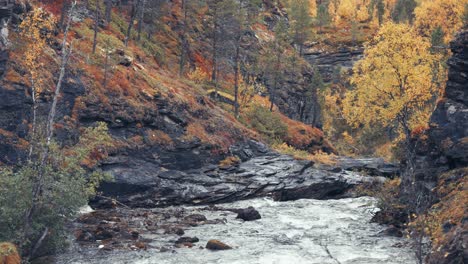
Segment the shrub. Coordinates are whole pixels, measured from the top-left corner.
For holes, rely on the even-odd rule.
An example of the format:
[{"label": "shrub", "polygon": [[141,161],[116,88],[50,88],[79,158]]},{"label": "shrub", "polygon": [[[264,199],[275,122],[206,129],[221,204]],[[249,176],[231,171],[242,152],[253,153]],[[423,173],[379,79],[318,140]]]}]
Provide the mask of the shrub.
[{"label": "shrub", "polygon": [[13,244],[9,243],[0,243],[0,263],[5,264],[20,264],[21,262],[18,252],[16,248]]},{"label": "shrub", "polygon": [[219,165],[222,167],[229,167],[234,166],[240,163],[241,160],[236,156],[229,156],[224,159],[220,161]]},{"label": "shrub", "polygon": [[289,128],[284,124],[279,115],[269,111],[269,109],[265,107],[258,105],[253,105],[249,110],[246,115],[252,128],[266,136],[271,140],[284,138],[287,134]]},{"label": "shrub", "polygon": [[[42,253],[52,253],[64,246],[65,237],[64,224],[75,215],[79,208],[87,203],[89,197],[95,194],[101,180],[108,178],[106,174],[98,172],[91,172],[90,167],[81,165],[85,159],[96,160],[95,153],[101,153],[100,158],[105,157],[105,148],[111,146],[111,138],[107,133],[107,127],[101,122],[97,127],[85,129],[77,144],[70,147],[62,147],[53,142],[49,145],[39,143],[35,144],[34,152],[30,160],[18,168],[0,167],[0,241],[12,241],[19,245],[23,255],[34,255],[36,249],[40,249]],[[46,237],[40,248],[42,235]]]}]

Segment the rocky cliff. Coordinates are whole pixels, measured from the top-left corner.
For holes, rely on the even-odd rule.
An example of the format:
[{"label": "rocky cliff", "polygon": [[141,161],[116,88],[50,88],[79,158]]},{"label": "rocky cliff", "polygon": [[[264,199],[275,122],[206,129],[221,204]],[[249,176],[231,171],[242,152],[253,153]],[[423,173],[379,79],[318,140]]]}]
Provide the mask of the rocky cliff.
[{"label": "rocky cliff", "polygon": [[351,69],[358,60],[362,59],[364,48],[357,46],[344,46],[335,51],[323,52],[325,51],[317,50],[312,46],[306,50],[304,54],[304,58],[312,65],[317,67],[322,77],[325,82],[331,82],[335,76],[342,71],[346,71]]},{"label": "rocky cliff", "polygon": [[466,263],[468,259],[466,245],[468,238],[467,226],[468,222],[467,207],[468,201],[466,185],[467,181],[468,147],[468,30],[460,32],[451,45],[453,56],[448,62],[449,69],[448,80],[444,97],[439,101],[430,121],[430,129],[417,141],[417,156],[416,183],[432,195],[432,206],[429,210],[436,220],[436,228],[441,229],[432,234],[436,248],[428,257],[427,262],[436,264],[453,263]]}]

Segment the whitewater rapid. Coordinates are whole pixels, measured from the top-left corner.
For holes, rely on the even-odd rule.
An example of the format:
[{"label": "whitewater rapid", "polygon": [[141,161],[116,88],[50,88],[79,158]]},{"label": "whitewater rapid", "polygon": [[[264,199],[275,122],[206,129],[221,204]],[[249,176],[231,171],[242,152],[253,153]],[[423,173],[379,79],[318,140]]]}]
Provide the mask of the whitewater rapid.
[{"label": "whitewater rapid", "polygon": [[[256,221],[246,222],[235,218],[235,214],[228,212],[199,210],[209,219],[225,218],[225,224],[203,225],[187,229],[184,236],[197,237],[201,240],[192,248],[180,248],[163,252],[157,250],[116,252],[102,252],[97,249],[93,252],[76,252],[61,259],[57,263],[90,264],[206,264],[208,263],[251,264],[374,264],[380,263],[391,264],[408,264],[417,263],[406,239],[386,236],[380,234],[386,227],[370,222],[373,213],[377,211],[375,199],[367,197],[333,200],[301,200],[286,202],[277,202],[266,198],[241,201],[229,204],[229,208],[244,208],[252,205],[260,212],[262,219]],[[203,248],[209,239],[217,239],[235,248],[225,251],[211,251]],[[159,239],[157,235],[151,235],[152,247],[164,247],[168,237]]]}]

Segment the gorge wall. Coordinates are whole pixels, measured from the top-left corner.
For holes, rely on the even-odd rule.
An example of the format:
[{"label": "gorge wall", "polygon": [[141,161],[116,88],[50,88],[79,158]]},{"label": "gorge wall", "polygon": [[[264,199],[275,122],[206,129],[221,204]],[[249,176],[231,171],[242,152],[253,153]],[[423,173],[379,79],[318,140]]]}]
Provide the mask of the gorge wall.
[{"label": "gorge wall", "polygon": [[431,252],[426,261],[432,264],[466,263],[468,259],[468,253],[466,249],[468,238],[468,220],[466,216],[468,200],[466,185],[468,177],[467,165],[468,161],[468,30],[464,30],[458,34],[457,38],[451,43],[452,57],[448,62],[449,70],[445,96],[439,101],[430,121],[430,127],[426,132],[417,142],[416,163],[417,167],[415,173],[416,184],[432,196],[431,201],[432,206],[430,210],[437,222],[438,227],[441,231],[434,231],[437,240],[433,241],[438,249]]}]

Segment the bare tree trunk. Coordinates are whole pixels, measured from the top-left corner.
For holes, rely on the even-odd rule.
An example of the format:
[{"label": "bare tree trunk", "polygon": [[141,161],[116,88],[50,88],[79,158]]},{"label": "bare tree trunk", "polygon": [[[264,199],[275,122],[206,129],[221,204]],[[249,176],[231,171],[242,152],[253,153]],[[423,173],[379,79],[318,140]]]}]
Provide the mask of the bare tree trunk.
[{"label": "bare tree trunk", "polygon": [[96,6],[95,15],[94,28],[94,32],[93,45],[92,54],[95,54],[97,45],[97,39],[99,26],[100,14],[99,1],[98,1]]},{"label": "bare tree trunk", "polygon": [[212,35],[213,33],[212,39],[213,37],[212,46],[212,64],[213,62],[211,79],[214,82],[216,82],[217,78],[217,39],[218,23],[217,18],[218,20],[217,13],[218,11],[216,5],[215,7],[213,17],[213,21],[214,25],[213,26],[213,30]]},{"label": "bare tree trunk", "polygon": [[31,84],[31,95],[33,103],[33,114],[32,127],[32,131],[30,139],[30,146],[28,156],[28,161],[31,161],[32,156],[34,148],[34,143],[36,135],[37,125],[37,93],[35,83],[35,81],[32,74],[31,74],[30,78]]},{"label": "bare tree trunk", "polygon": [[110,66],[108,65],[109,59],[109,43],[107,43],[105,60],[104,69],[104,73],[103,88],[106,89],[107,83],[108,67]]},{"label": "bare tree trunk", "polygon": [[106,24],[109,24],[111,22],[111,18],[113,2],[112,0],[105,0],[105,18]]},{"label": "bare tree trunk", "polygon": [[65,20],[67,13],[66,11],[68,7],[68,0],[64,0],[62,3],[61,13],[59,23],[59,30],[61,30],[63,29]]},{"label": "bare tree trunk", "polygon": [[39,239],[34,246],[29,255],[29,259],[33,258],[37,250],[39,249],[47,235],[49,231],[49,229],[50,228],[46,227],[43,233]]},{"label": "bare tree trunk", "polygon": [[239,98],[238,100],[239,94],[239,70],[240,50],[240,37],[239,37],[236,49],[235,61],[234,82],[235,80],[234,89],[234,110],[235,118],[237,119],[239,116]]},{"label": "bare tree trunk", "polygon": [[[73,48],[71,42],[68,51],[66,47],[66,42],[70,26],[71,18],[69,18],[64,34],[64,38],[62,44],[62,54],[60,70],[59,78],[56,87],[53,99],[52,107],[51,107],[48,118],[47,141],[47,145],[50,145],[51,139],[53,135],[55,117],[56,113],[56,109],[62,85],[66,67]],[[77,2],[73,2],[70,12],[72,12]]]},{"label": "bare tree trunk", "polygon": [[131,15],[127,30],[126,36],[125,39],[125,46],[128,47],[128,43],[131,36],[131,31],[133,27],[135,19],[139,9],[141,0],[137,0],[136,5],[134,2],[132,5]]},{"label": "bare tree trunk", "polygon": [[277,47],[278,48],[276,65],[275,66],[275,72],[273,89],[271,90],[270,91],[270,112],[272,112],[273,111],[274,103],[276,99],[275,97],[276,95],[276,91],[278,83],[278,77],[280,73],[279,71],[280,71],[281,56],[281,52],[278,50],[281,48]]},{"label": "bare tree trunk", "polygon": [[180,41],[181,53],[179,61],[179,76],[183,76],[184,72],[184,68],[186,63],[186,59],[188,52],[188,43],[186,35],[187,33],[187,13],[188,13],[186,0],[182,0],[182,6],[181,4],[182,11],[184,15],[183,22],[182,31],[180,35]]},{"label": "bare tree trunk", "polygon": [[143,26],[143,21],[145,9],[146,4],[146,0],[142,0],[141,7],[139,8],[138,23],[138,33],[137,40],[140,41],[141,39],[141,34]]}]

